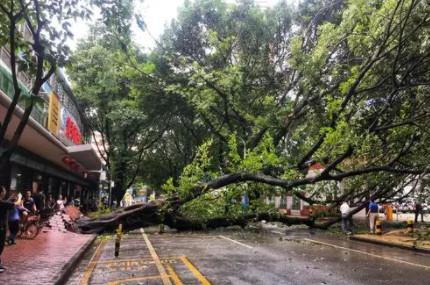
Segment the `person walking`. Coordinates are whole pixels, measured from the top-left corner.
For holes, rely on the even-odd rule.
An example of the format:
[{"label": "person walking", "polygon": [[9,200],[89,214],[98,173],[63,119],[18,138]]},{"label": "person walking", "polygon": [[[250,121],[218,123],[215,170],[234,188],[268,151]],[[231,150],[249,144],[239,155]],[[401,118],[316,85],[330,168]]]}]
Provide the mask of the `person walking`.
[{"label": "person walking", "polygon": [[8,211],[9,211],[15,207],[15,203],[8,201],[4,201],[4,199],[6,195],[6,190],[4,186],[0,186],[0,273],[4,273],[5,269],[1,262],[1,255],[3,251],[5,243],[6,237],[6,227],[7,217]]},{"label": "person walking", "polygon": [[350,215],[351,209],[348,203],[349,202],[344,201],[341,206],[340,209],[342,221],[341,224],[342,232],[344,233],[349,232],[347,233],[352,233],[352,218]]},{"label": "person walking", "polygon": [[375,233],[376,220],[380,219],[379,218],[378,209],[378,204],[373,200],[372,199],[368,207],[368,213],[370,228],[370,233]]}]

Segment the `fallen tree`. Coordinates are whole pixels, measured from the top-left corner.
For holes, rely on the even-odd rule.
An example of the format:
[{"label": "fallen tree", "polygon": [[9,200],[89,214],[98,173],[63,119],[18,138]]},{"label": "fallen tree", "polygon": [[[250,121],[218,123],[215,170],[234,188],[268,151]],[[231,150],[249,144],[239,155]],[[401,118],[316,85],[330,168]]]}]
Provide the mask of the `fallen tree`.
[{"label": "fallen tree", "polygon": [[[150,204],[133,207],[91,220],[79,220],[79,228],[84,232],[100,232],[113,229],[120,221],[128,228],[163,223],[179,229],[214,227],[235,224],[243,225],[250,220],[276,220],[289,224],[304,223],[314,227],[326,228],[340,220],[338,216],[321,223],[315,218],[300,220],[275,214],[254,214],[233,217],[223,216],[196,223],[181,215],[180,209],[192,201],[216,189],[246,184],[246,191],[254,192],[256,200],[262,194],[252,188],[259,183],[277,188],[310,204],[326,204],[335,209],[343,201],[351,201],[356,207],[354,211],[360,211],[370,199],[384,200],[403,190],[402,186],[414,183],[428,172],[430,146],[430,106],[429,47],[426,43],[429,32],[430,7],[423,1],[413,0],[380,1],[378,5],[368,5],[364,2],[345,3],[334,8],[333,14],[340,14],[323,23],[314,20],[297,33],[283,16],[272,17],[289,26],[262,38],[260,30],[247,30],[241,34],[242,23],[232,31],[221,28],[216,17],[199,16],[199,2],[185,10],[196,13],[185,13],[169,32],[177,35],[165,37],[156,57],[169,59],[169,67],[173,72],[162,87],[186,100],[195,113],[196,119],[211,133],[198,150],[193,161],[184,168],[180,177],[174,177],[166,183],[164,189],[170,197],[179,197],[160,204]],[[267,22],[267,29],[273,26],[263,13],[254,13],[256,8],[243,4],[238,15],[249,17],[250,21],[259,16],[258,22]],[[209,9],[208,16],[221,11],[230,17],[230,9]],[[316,161],[322,166],[311,175],[308,170]],[[236,36],[254,33],[256,40]],[[328,190],[322,186],[325,182],[335,184]],[[198,33],[186,27],[202,28]],[[244,189],[237,189],[234,195],[242,194]],[[179,149],[184,142],[174,143]],[[297,188],[307,186],[302,192]]]},{"label": "fallen tree", "polygon": [[124,230],[130,230],[143,227],[155,226],[161,224],[180,230],[198,230],[212,228],[226,227],[236,225],[244,227],[251,221],[262,221],[260,220],[281,222],[288,225],[303,224],[311,227],[315,227],[315,219],[311,217],[310,218],[290,217],[280,215],[266,214],[248,214],[236,217],[218,217],[207,220],[204,224],[200,222],[190,220],[176,213],[163,215],[162,204],[149,203],[130,206],[107,215],[103,215],[94,219],[81,219],[76,222],[79,230],[83,233],[93,233],[112,232],[122,223]]},{"label": "fallen tree", "polygon": [[[195,194],[187,199],[181,200],[177,197],[168,199],[166,201],[152,202],[145,204],[136,204],[93,219],[83,218],[76,221],[77,227],[81,233],[93,233],[112,232],[117,228],[119,224],[122,224],[124,229],[129,230],[163,224],[178,230],[198,230],[211,228],[226,227],[236,225],[244,227],[250,222],[262,221],[263,220],[270,222],[280,222],[289,226],[301,224],[309,226],[311,228],[326,229],[342,220],[339,215],[319,222],[318,215],[312,214],[307,217],[301,217],[287,216],[280,213],[267,212],[246,214],[242,215],[210,218],[203,221],[190,219],[181,214],[179,210],[181,206],[201,195],[203,190],[209,188],[201,186],[196,188]],[[368,200],[379,200],[382,202],[389,196],[399,195],[407,184],[413,186],[406,195],[413,192],[416,188],[418,184],[418,180],[413,177],[409,177],[397,185],[396,180],[383,184],[374,185],[359,193],[352,191],[341,196],[329,202],[332,207],[338,207],[344,200],[356,201],[350,215],[354,215],[362,210],[366,207]],[[302,197],[299,193],[295,193],[312,204],[316,202],[310,198]],[[207,184],[213,186],[220,182],[214,182]],[[393,192],[391,187],[397,187],[397,190]],[[368,196],[369,191],[373,192],[373,196]]]}]

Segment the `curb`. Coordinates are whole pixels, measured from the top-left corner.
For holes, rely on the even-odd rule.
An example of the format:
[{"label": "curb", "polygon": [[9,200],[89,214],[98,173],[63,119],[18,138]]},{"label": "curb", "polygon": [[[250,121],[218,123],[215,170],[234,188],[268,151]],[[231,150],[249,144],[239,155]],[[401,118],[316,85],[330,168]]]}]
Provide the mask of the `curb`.
[{"label": "curb", "polygon": [[93,235],[93,237],[89,240],[70,258],[68,262],[66,262],[53,278],[50,283],[56,285],[61,285],[66,283],[67,279],[70,275],[75,267],[88,249],[92,246],[97,237],[97,235]]},{"label": "curb", "polygon": [[354,236],[352,236],[348,238],[351,240],[352,240],[369,243],[379,245],[387,246],[392,247],[409,250],[418,252],[430,254],[430,249],[423,248],[419,247],[409,246],[393,243],[389,242],[376,240],[360,237]]}]

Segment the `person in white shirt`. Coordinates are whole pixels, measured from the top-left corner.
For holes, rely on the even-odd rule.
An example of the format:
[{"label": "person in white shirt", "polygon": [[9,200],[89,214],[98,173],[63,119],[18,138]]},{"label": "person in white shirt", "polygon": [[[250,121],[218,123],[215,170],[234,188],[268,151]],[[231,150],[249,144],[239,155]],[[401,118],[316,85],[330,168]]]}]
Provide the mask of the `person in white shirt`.
[{"label": "person in white shirt", "polygon": [[344,201],[341,206],[340,209],[342,220],[341,226],[342,230],[342,232],[351,232],[352,234],[352,218],[350,215],[351,209],[349,205],[348,206],[348,202]]},{"label": "person in white shirt", "polygon": [[61,193],[58,197],[57,204],[57,210],[61,212],[65,209],[65,202],[62,198],[62,197]]}]

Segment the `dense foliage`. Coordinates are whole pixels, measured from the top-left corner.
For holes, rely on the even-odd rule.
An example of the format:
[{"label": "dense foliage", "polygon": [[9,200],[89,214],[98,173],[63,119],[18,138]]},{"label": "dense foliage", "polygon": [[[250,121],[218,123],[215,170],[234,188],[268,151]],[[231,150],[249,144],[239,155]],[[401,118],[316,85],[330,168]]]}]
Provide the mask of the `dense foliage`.
[{"label": "dense foliage", "polygon": [[[417,175],[426,173],[429,165],[430,137],[429,129],[430,39],[430,5],[422,0],[398,0],[302,1],[297,10],[281,0],[274,8],[263,9],[250,0],[229,4],[219,0],[186,1],[178,16],[166,30],[154,51],[147,55],[141,54],[129,40],[112,39],[109,27],[101,27],[80,46],[74,57],[75,63],[71,73],[78,93],[93,124],[110,124],[96,129],[110,137],[112,169],[130,173],[133,166],[138,180],[159,187],[165,182],[164,190],[187,201],[224,186],[236,191],[236,196],[246,190],[254,197],[277,192],[291,192],[310,203],[338,203],[344,199],[362,201],[371,198],[385,198],[395,195]],[[315,161],[325,167],[310,176],[308,170]],[[132,131],[137,141],[123,141]],[[298,187],[308,185],[306,196]],[[133,157],[140,153],[142,158],[136,163]],[[141,143],[151,137],[153,144]]]}]

